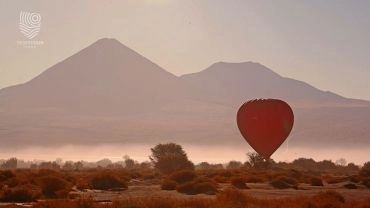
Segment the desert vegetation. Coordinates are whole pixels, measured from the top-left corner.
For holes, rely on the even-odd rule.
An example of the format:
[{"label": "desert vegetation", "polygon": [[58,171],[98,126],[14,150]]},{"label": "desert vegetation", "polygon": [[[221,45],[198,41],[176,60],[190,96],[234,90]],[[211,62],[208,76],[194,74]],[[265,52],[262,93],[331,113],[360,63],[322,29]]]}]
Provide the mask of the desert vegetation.
[{"label": "desert vegetation", "polygon": [[328,160],[316,161],[312,159],[300,158],[290,162],[276,162],[272,160],[267,161],[255,153],[248,153],[245,161],[231,161],[225,164],[212,164],[205,162],[194,164],[189,160],[183,148],[177,144],[170,143],[157,145],[151,149],[150,162],[136,162],[128,156],[124,156],[122,161],[115,162],[105,159],[93,163],[82,161],[74,162],[70,161],[62,162],[61,160],[30,163],[28,167],[24,167],[27,162],[12,158],[1,161],[0,178],[0,206],[9,207],[17,207],[16,203],[26,203],[34,207],[97,207],[200,207],[204,208],[211,207],[370,207],[370,161],[360,167],[354,164],[341,161],[335,163]]}]

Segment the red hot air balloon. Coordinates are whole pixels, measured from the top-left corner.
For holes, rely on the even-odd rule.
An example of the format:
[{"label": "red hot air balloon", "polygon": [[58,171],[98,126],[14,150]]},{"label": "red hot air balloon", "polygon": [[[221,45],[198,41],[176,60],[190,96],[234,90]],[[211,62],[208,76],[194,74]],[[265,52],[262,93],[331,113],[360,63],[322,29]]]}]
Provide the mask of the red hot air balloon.
[{"label": "red hot air balloon", "polygon": [[255,151],[266,159],[268,159],[275,152],[288,136],[292,129],[294,121],[293,111],[287,103],[281,100],[275,99],[255,99],[257,100],[252,100],[245,103],[240,107],[237,113],[237,125],[242,135],[245,139]]}]

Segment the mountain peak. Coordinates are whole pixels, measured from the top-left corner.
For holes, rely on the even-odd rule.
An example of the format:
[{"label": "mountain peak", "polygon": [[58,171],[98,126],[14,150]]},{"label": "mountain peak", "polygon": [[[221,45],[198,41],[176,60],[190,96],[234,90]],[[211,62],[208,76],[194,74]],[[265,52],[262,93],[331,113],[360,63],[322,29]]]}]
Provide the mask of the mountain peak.
[{"label": "mountain peak", "polygon": [[121,47],[123,46],[127,48],[127,46],[126,46],[116,39],[114,38],[102,38],[96,41],[92,44],[91,45],[91,46],[96,45],[103,46],[101,45],[117,46],[121,46]]},{"label": "mountain peak", "polygon": [[213,64],[214,65],[258,65],[263,66],[260,63],[256,62],[249,61],[239,62],[230,62],[220,61]]},{"label": "mountain peak", "polygon": [[224,74],[227,76],[231,76],[231,71],[234,76],[241,76],[246,75],[251,76],[266,76],[278,78],[281,78],[281,76],[275,72],[263,65],[257,62],[248,61],[244,62],[226,62],[220,61],[222,62],[217,62],[213,64],[206,69],[197,73],[204,73],[219,74],[220,76]]},{"label": "mountain peak", "polygon": [[109,52],[109,54],[111,53],[115,53],[119,51],[127,51],[127,52],[136,54],[141,55],[137,53],[137,52],[130,48],[125,45],[118,40],[114,38],[101,38],[90,45],[81,51],[91,50],[89,51],[94,50],[102,51],[105,53]]},{"label": "mountain peak", "polygon": [[113,42],[120,43],[117,39],[113,38],[102,38],[96,41],[97,42]]}]

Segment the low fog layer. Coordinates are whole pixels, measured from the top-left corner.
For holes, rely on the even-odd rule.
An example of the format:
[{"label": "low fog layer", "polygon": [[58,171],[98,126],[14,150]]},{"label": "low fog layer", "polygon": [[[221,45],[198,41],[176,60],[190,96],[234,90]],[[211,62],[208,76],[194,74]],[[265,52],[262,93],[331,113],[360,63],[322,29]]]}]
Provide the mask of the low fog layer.
[{"label": "low fog layer", "polygon": [[[53,161],[59,157],[65,161],[69,160],[76,161],[82,160],[92,162],[106,158],[115,161],[123,160],[123,156],[127,155],[131,158],[140,162],[149,161],[150,149],[156,145],[122,145],[88,146],[67,146],[58,148],[30,147],[14,151],[1,149],[0,158],[5,159],[12,157],[16,157],[27,161],[40,160]],[[302,148],[291,146],[286,142],[270,157],[277,162],[282,161],[290,162],[299,158],[311,158],[316,161],[327,160],[331,160],[334,162],[339,159],[344,158],[348,163],[353,162],[359,166],[370,160],[370,153],[367,148],[345,149],[332,148],[322,149]],[[202,145],[195,146],[186,144],[182,145],[191,161],[195,163],[205,162],[214,163],[226,163],[232,160],[235,160],[243,162],[247,160],[246,153],[254,151],[246,142],[245,145],[237,147]]]}]

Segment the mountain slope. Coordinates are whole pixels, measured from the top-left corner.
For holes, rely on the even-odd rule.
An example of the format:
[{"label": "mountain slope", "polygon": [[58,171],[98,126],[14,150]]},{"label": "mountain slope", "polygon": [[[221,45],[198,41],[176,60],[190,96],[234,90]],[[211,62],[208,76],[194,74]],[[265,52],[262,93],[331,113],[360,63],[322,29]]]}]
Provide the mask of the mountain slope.
[{"label": "mountain slope", "polygon": [[160,106],[167,102],[178,99],[181,97],[186,97],[186,86],[176,77],[114,39],[101,39],[90,46],[82,50],[76,54],[53,66],[32,80],[24,84],[4,89],[0,91],[0,107],[6,105],[15,108],[59,108],[90,113],[94,112],[99,113],[107,112],[122,113],[128,113],[144,110],[148,102],[154,107]]},{"label": "mountain slope", "polygon": [[231,63],[219,62],[212,65],[206,69],[200,72],[181,76],[181,78],[191,84],[200,88],[217,99],[234,104],[239,104],[247,100],[257,98],[279,98],[285,100],[294,105],[303,107],[314,106],[356,106],[366,106],[370,103],[352,99],[348,99],[330,92],[325,92],[317,89],[306,83],[296,80],[288,78],[284,78],[266,67],[258,63],[249,62],[237,63]]}]

